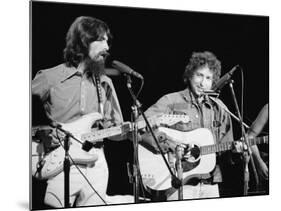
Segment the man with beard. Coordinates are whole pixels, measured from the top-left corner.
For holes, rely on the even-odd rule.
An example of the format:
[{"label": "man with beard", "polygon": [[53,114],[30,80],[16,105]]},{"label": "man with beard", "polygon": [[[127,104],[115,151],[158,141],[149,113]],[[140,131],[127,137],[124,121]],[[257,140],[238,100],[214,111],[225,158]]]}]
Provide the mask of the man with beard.
[{"label": "man with beard", "polygon": [[[106,23],[96,18],[82,16],[77,18],[69,28],[66,38],[66,46],[64,50],[64,63],[49,69],[39,71],[36,75],[32,82],[32,94],[38,96],[42,100],[47,117],[53,122],[70,123],[89,113],[97,112],[95,117],[104,119],[101,122],[102,127],[108,127],[122,123],[123,119],[120,107],[112,81],[104,73],[104,64],[109,48],[108,42],[111,37],[110,31]],[[74,203],[78,206],[101,205],[113,203],[125,203],[132,202],[132,197],[109,197],[106,193],[108,178],[108,171],[103,149],[103,142],[101,141],[89,150],[98,155],[98,159],[93,167],[85,166],[79,166],[81,172],[73,165],[70,168],[70,188],[69,199],[71,207]],[[45,203],[53,207],[64,207],[64,173],[62,172],[47,181],[48,185],[46,190],[45,199]],[[93,187],[92,189],[80,172],[82,173],[86,176]],[[51,134],[53,139],[51,144],[58,143],[56,139],[55,134]],[[122,140],[117,138],[114,140]]]}]

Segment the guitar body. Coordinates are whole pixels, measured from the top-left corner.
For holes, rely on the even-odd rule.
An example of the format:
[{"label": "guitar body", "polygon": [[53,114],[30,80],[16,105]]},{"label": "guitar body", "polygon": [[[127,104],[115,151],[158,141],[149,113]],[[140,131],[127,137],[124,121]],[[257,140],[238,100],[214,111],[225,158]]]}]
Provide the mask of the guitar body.
[{"label": "guitar body", "polygon": [[[96,121],[101,119],[102,116],[98,113],[90,113],[73,122],[65,124],[60,123],[60,124],[64,130],[69,132],[76,138],[82,142],[88,141],[93,143],[108,137],[124,134],[132,130],[132,125],[128,122],[123,123],[122,125],[96,131],[92,131],[92,126]],[[63,171],[63,165],[65,154],[64,148],[61,146],[54,150],[49,153],[44,153],[43,145],[32,141],[32,175],[40,179],[47,179],[54,176]],[[71,144],[69,149],[69,153],[72,158],[76,164],[85,165],[94,165],[96,160],[98,159],[97,155],[94,153],[95,147],[89,152],[84,151],[81,144],[74,140],[70,139]],[[155,125],[163,124],[166,125],[172,125],[178,122],[186,122],[190,121],[187,115],[162,115],[150,119],[150,124]],[[146,123],[143,121],[138,121],[138,128],[140,129],[146,127]],[[38,171],[38,165],[41,160],[43,165],[40,171]]]},{"label": "guitar body", "polygon": [[44,159],[45,154],[44,151],[44,147],[42,143],[37,143],[39,142],[32,141],[31,146],[31,153],[32,151],[31,158],[31,167],[32,175],[38,177],[36,178],[40,178],[39,172],[39,170],[37,174],[37,169],[39,166],[39,162]]},{"label": "guitar body", "polygon": [[[60,146],[54,150],[49,153],[45,154],[43,144],[32,141],[32,175],[40,179],[48,179],[58,174],[63,171],[63,166],[65,155],[65,151],[63,147],[64,146]],[[73,122],[64,124],[61,123],[63,129],[70,132],[75,137],[80,141],[82,134],[91,132],[91,128],[95,121],[99,120],[102,116],[98,113],[91,113],[81,117],[81,118]],[[70,139],[69,153],[75,163],[79,165],[93,165],[99,157],[93,152],[87,152],[81,149],[82,145],[76,141],[72,139]],[[37,171],[41,160],[43,167],[42,165],[41,171]]]},{"label": "guitar body", "polygon": [[[203,128],[198,129],[188,132],[183,132],[163,127],[159,127],[159,131],[166,133],[167,138],[179,143],[180,144],[187,144],[194,147],[195,151],[191,153],[197,155],[192,157],[192,155],[183,161],[182,160],[183,168],[183,179],[185,183],[190,179],[196,177],[203,178],[207,176],[215,167],[216,163],[216,153],[205,154],[201,154],[200,147],[208,145],[214,145],[214,140],[213,135],[209,129]],[[171,176],[169,171],[161,155],[152,153],[151,151],[140,145],[139,146],[139,162],[142,179],[145,186],[153,190],[160,191],[167,190],[171,188]],[[166,154],[165,156],[173,170],[175,168],[175,156]]]}]

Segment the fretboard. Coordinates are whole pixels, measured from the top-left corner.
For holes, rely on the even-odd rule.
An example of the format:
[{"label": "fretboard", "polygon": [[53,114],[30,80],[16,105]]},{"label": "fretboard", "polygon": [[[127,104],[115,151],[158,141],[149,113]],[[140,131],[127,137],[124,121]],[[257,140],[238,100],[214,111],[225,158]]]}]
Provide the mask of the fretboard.
[{"label": "fretboard", "polygon": [[[95,131],[83,134],[81,137],[82,141],[88,140],[87,141],[93,142],[100,139],[108,138],[114,136],[123,134],[128,132],[132,130],[132,127],[130,122],[126,122],[119,126],[116,126],[105,129]],[[144,120],[141,120],[137,122],[138,129],[141,129],[147,126]]]},{"label": "fretboard", "polygon": [[[233,142],[224,142],[226,143],[222,143],[213,145],[208,145],[200,147],[200,150],[202,155],[209,154],[217,152],[221,152],[234,149],[233,148]],[[260,137],[249,139],[248,141],[250,146],[257,144],[268,144],[268,136],[262,136],[264,137]]]},{"label": "fretboard", "polygon": [[122,134],[127,132],[131,130],[130,129],[131,126],[129,122],[126,122],[122,125],[113,127],[105,129],[94,131],[95,132],[86,133],[81,136],[82,141],[86,141],[94,142],[100,139],[108,138],[114,136]]},{"label": "fretboard", "polygon": [[[117,135],[123,134],[132,130],[132,123],[130,122],[126,122],[122,124],[122,125],[109,128],[91,132],[83,134],[81,137],[84,142],[86,140],[92,142],[101,139],[111,137]],[[180,121],[184,122],[188,122],[189,121],[189,117],[184,115],[170,115],[166,114],[168,115],[162,115],[159,117],[152,117],[148,118],[148,120],[149,124],[153,127],[162,124],[170,126]],[[138,130],[139,129],[143,129],[147,126],[145,121],[144,120],[140,120],[136,122]]]}]

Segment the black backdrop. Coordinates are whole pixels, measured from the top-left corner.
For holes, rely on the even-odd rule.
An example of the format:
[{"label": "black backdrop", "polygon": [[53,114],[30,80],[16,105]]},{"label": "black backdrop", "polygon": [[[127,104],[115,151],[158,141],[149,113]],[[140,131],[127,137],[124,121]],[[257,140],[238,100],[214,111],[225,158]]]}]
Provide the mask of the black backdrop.
[{"label": "black backdrop", "polygon": [[[244,76],[244,121],[250,125],[263,105],[269,102],[269,17],[261,16],[239,15],[167,10],[104,6],[39,2],[31,2],[31,29],[32,35],[31,39],[32,61],[31,78],[33,79],[37,71],[57,65],[63,62],[63,50],[65,46],[65,35],[71,23],[79,16],[93,16],[106,22],[109,26],[114,37],[110,51],[111,57],[124,63],[143,75],[145,79],[144,87],[139,98],[144,110],[153,104],[158,99],[165,94],[183,89],[182,74],[192,52],[210,50],[222,61],[222,74],[224,74],[234,66],[238,64],[243,68]],[[125,79],[121,76],[112,76],[125,120],[129,120],[130,116],[132,101],[126,86]],[[112,143],[107,144],[108,150],[114,152],[114,157],[122,159],[123,164],[130,159],[132,152],[130,143],[126,142],[121,144]],[[234,105],[229,88],[225,87],[222,91],[220,98],[224,101],[231,111],[235,113]],[[241,103],[241,87],[242,77],[238,70],[233,77],[235,91],[239,104]],[[40,109],[36,103],[32,101],[32,125],[36,124],[42,120]],[[119,166],[117,162],[112,164],[114,170],[120,167],[124,170],[121,176],[122,186],[128,188],[125,165]],[[239,125],[233,120],[235,140],[241,136]],[[119,191],[121,187],[114,187],[114,182],[111,183],[109,192],[114,193]],[[111,182],[118,175],[113,169],[110,174]],[[139,86],[139,82],[135,79],[132,84],[136,90]]]}]

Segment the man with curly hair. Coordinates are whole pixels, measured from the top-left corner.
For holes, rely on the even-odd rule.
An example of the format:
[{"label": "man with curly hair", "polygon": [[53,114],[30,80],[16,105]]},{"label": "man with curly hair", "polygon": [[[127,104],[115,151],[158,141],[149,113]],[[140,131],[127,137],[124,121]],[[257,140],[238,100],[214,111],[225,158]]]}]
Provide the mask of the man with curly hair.
[{"label": "man with curly hair", "polygon": [[[64,50],[64,63],[51,68],[39,71],[32,81],[32,94],[39,97],[43,103],[47,117],[52,121],[63,123],[70,123],[78,119],[87,114],[97,112],[104,118],[103,127],[108,127],[122,123],[123,119],[116,92],[111,79],[104,74],[104,64],[109,48],[109,42],[111,38],[111,34],[109,28],[105,22],[95,18],[80,16],[74,21],[67,32],[66,41],[66,46]],[[82,206],[97,205],[102,205],[112,203],[132,202],[132,197],[127,198],[121,197],[109,197],[106,193],[108,178],[108,171],[103,149],[103,143],[101,142],[91,149],[89,149],[99,156],[94,166],[80,166],[80,170],[87,177],[93,188],[89,185],[78,170],[73,164],[70,168],[70,205]],[[45,203],[53,207],[64,207],[64,173],[62,172],[57,175],[49,179],[45,197]],[[55,136],[52,142],[56,142]]]},{"label": "man with curly hair", "polygon": [[[212,87],[218,80],[221,74],[221,63],[213,53],[207,51],[203,52],[193,52],[188,64],[185,69],[183,76],[184,83],[186,84],[186,89],[165,95],[159,99],[156,103],[146,110],[145,115],[150,116],[157,114],[185,114],[190,118],[190,122],[186,123],[178,123],[173,126],[173,129],[184,131],[191,131],[200,128],[208,128],[212,133],[216,144],[228,141],[233,141],[233,136],[231,118],[225,111],[223,108],[225,106],[219,99],[210,97],[203,93],[212,89]],[[183,187],[183,199],[207,198],[216,197],[220,197],[218,184],[222,182],[222,174],[220,166],[220,158],[225,157],[218,153],[216,166],[212,171],[208,173],[208,176],[200,179],[190,179]],[[146,133],[142,135],[142,139],[145,144],[150,144],[157,151],[159,151],[153,141],[152,136]],[[178,193],[174,192],[173,194],[167,196],[167,200],[174,200],[178,199]],[[155,130],[156,138],[160,131]]]}]

